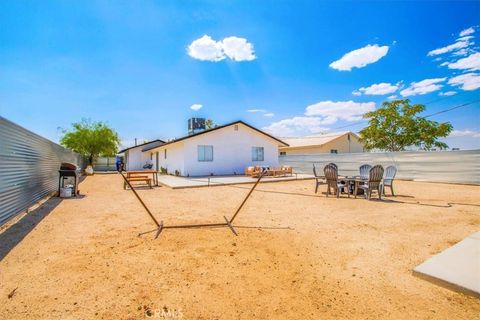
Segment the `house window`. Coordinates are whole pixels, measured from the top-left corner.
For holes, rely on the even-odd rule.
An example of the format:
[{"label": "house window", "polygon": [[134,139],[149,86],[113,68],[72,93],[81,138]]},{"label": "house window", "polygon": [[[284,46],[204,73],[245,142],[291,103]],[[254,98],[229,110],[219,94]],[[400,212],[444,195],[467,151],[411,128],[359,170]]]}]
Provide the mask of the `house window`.
[{"label": "house window", "polygon": [[238,125],[234,125],[234,131],[238,131]]},{"label": "house window", "polygon": [[150,160],[153,160],[153,153],[151,153],[150,156]]},{"label": "house window", "polygon": [[213,146],[209,145],[199,145],[198,148],[198,161],[213,161]]},{"label": "house window", "polygon": [[252,161],[264,161],[264,148],[262,147],[252,147]]},{"label": "house window", "polygon": [[167,159],[167,149],[164,149],[164,159]]},{"label": "house window", "polygon": [[338,154],[338,150],[336,149],[332,149],[331,148],[330,153],[334,154]]},{"label": "house window", "polygon": [[286,152],[280,152],[281,157],[282,156],[285,156],[286,154]]}]

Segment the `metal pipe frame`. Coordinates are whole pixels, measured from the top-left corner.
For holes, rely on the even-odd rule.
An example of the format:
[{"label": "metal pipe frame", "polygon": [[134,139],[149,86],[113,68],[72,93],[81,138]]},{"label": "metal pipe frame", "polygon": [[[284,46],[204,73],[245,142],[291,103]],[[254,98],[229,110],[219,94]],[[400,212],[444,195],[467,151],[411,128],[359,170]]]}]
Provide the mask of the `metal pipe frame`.
[{"label": "metal pipe frame", "polygon": [[174,229],[197,228],[220,227],[229,227],[235,236],[239,236],[234,227],[232,223],[247,201],[263,177],[266,171],[264,170],[260,175],[257,180],[248,193],[230,220],[224,216],[226,222],[220,223],[191,224],[177,225],[164,225],[162,221],[159,223],[146,205],[136,191],[133,186],[121,171],[120,173],[123,178],[136,197],[142,205],[145,210],[156,225],[157,227],[156,229],[138,234],[138,236],[148,233],[156,231],[155,240],[159,236],[163,229]]}]

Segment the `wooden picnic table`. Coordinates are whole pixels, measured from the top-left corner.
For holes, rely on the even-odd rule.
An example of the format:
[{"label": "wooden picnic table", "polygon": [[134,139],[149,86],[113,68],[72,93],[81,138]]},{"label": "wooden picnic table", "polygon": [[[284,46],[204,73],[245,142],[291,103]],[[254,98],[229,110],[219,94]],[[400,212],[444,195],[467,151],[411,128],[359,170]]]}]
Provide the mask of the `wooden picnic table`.
[{"label": "wooden picnic table", "polygon": [[135,170],[127,171],[127,178],[134,177],[137,175],[147,175],[151,174],[152,175],[152,179],[154,183],[155,186],[158,186],[158,171],[151,169],[146,169],[144,170]]}]

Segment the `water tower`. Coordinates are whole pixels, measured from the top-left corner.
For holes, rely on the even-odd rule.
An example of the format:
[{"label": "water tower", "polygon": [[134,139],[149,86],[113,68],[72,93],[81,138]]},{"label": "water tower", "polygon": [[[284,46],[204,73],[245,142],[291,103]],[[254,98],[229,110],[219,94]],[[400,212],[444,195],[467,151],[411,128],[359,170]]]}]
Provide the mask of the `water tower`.
[{"label": "water tower", "polygon": [[202,131],[206,129],[206,125],[205,122],[206,122],[205,118],[197,118],[193,117],[193,118],[188,119],[188,133],[189,135],[192,134]]}]

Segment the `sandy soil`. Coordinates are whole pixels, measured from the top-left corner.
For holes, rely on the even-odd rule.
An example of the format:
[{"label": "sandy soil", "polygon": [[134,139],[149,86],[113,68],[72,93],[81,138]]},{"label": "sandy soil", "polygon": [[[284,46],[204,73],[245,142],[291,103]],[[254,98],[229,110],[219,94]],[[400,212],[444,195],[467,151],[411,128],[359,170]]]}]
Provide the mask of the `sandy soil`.
[{"label": "sandy soil", "polygon": [[[327,198],[322,194],[314,194],[312,181],[279,182],[260,185],[235,221],[239,236],[235,237],[228,228],[175,230],[167,228],[156,241],[151,233],[138,238],[138,233],[155,227],[131,191],[124,191],[119,175],[96,175],[86,179],[80,186],[84,198],[63,200],[53,198],[0,234],[0,319],[142,319],[149,316],[170,319],[441,319],[480,319],[480,300],[439,286],[414,276],[411,270],[426,259],[479,230],[480,220],[480,187],[412,182],[397,182],[397,197],[382,202],[343,198]],[[158,219],[168,224],[195,222],[223,222],[223,215],[231,216],[248,190],[249,185],[173,190],[163,187],[139,192]]]}]

